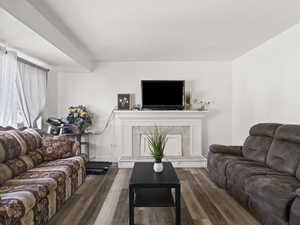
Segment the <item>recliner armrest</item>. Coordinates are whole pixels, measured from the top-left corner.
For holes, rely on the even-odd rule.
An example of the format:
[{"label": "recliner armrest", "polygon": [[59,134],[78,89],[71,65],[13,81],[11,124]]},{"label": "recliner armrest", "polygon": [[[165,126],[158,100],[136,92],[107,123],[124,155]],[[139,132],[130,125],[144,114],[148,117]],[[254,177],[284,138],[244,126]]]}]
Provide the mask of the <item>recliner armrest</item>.
[{"label": "recliner armrest", "polygon": [[296,193],[297,197],[300,197],[300,188],[296,190]]},{"label": "recliner armrest", "polygon": [[214,153],[218,153],[229,154],[234,155],[243,156],[242,151],[242,146],[227,146],[223,145],[213,144],[214,145],[210,145],[209,150]]}]

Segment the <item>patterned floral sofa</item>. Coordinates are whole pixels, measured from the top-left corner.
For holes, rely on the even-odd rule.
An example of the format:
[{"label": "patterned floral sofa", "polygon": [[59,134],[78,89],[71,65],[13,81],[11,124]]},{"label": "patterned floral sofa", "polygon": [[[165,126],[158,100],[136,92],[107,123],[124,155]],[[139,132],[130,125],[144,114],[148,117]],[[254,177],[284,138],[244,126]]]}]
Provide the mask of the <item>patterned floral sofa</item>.
[{"label": "patterned floral sofa", "polygon": [[19,130],[0,128],[0,225],[45,225],[49,220],[63,205],[85,180],[85,157],[80,154],[79,144],[76,142],[67,138],[56,137],[45,135],[38,130],[30,129],[23,129]]}]

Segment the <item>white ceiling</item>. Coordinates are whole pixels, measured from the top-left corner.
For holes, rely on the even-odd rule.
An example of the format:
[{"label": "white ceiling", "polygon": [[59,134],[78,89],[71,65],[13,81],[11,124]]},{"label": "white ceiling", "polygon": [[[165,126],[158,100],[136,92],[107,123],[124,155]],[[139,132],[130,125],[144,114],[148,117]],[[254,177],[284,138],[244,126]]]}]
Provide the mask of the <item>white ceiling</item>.
[{"label": "white ceiling", "polygon": [[[28,0],[56,25],[65,28],[64,30],[89,51],[94,60],[105,61],[153,61],[168,60],[177,61],[200,60],[231,60],[245,53],[300,21],[300,0],[294,0],[166,0],[70,0],[66,1],[58,0]],[[10,17],[4,11],[0,9],[0,38],[8,41],[10,45],[20,48],[25,52],[55,65],[72,64],[72,60],[46,41],[16,20]]]},{"label": "white ceiling", "polygon": [[[99,60],[107,61],[124,60],[156,60],[230,60],[239,56],[300,21],[300,0],[294,0],[90,0],[86,1],[78,0],[46,0],[44,1],[76,36],[95,56]],[[30,0],[36,3],[40,0]]]},{"label": "white ceiling", "polygon": [[41,37],[15,18],[2,9],[0,7],[0,43],[5,44],[10,48],[15,49],[19,51],[44,62],[51,66],[57,67],[72,66],[78,66],[74,61]]}]

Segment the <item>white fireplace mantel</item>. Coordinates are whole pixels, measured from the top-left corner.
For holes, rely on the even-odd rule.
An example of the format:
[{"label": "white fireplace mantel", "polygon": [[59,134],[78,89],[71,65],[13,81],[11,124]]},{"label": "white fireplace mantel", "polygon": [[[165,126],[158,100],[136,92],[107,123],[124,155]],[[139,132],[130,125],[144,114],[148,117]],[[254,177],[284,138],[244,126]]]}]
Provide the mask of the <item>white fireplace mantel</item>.
[{"label": "white fireplace mantel", "polygon": [[142,111],[137,111],[121,110],[119,111],[115,111],[116,118],[121,119],[164,119],[168,118],[177,119],[200,119],[205,117],[208,112],[208,111],[188,110],[170,110],[162,111],[164,110]]},{"label": "white fireplace mantel", "polygon": [[206,160],[202,154],[202,121],[208,113],[207,111],[177,111],[115,111],[115,118],[116,145],[119,156],[118,163],[119,168],[129,168],[133,166],[135,161],[149,161],[153,160],[149,156],[147,148],[144,138],[146,133],[155,126],[160,127],[165,130],[170,137],[166,149],[166,160],[171,161],[175,167],[206,167]]}]

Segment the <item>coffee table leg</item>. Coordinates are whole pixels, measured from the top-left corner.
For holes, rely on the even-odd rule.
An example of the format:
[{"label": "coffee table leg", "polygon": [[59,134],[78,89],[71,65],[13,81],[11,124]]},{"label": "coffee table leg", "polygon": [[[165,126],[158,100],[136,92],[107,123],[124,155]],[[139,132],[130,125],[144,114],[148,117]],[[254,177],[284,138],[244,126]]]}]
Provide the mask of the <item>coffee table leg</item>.
[{"label": "coffee table leg", "polygon": [[180,225],[181,223],[181,207],[180,200],[181,196],[180,191],[181,193],[180,188],[180,183],[175,189],[176,207],[176,225]]},{"label": "coffee table leg", "polygon": [[131,186],[133,185],[129,185],[129,225],[134,225],[134,188]]}]

